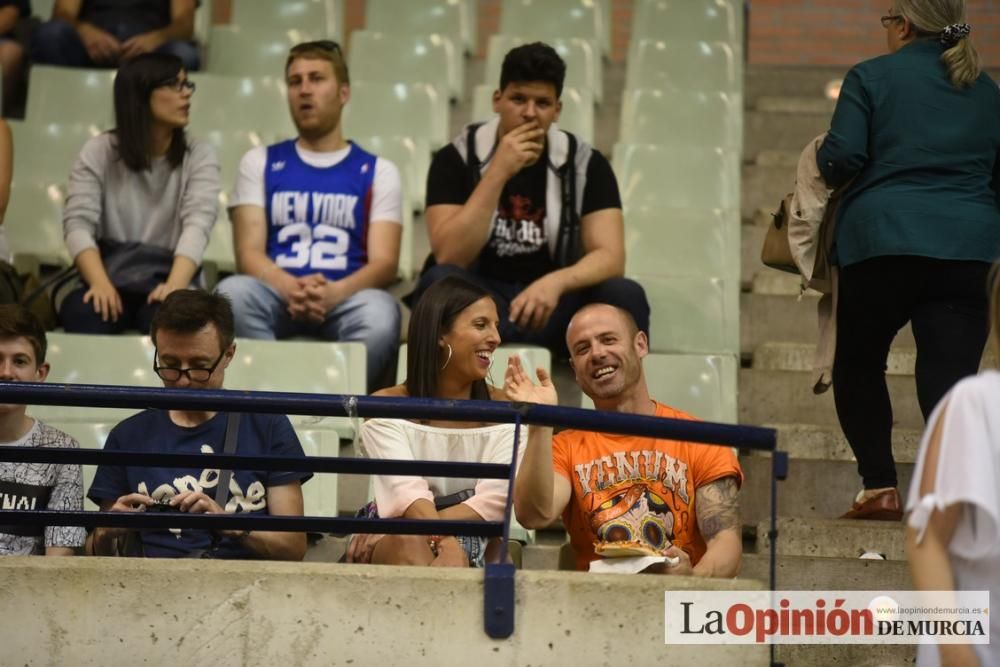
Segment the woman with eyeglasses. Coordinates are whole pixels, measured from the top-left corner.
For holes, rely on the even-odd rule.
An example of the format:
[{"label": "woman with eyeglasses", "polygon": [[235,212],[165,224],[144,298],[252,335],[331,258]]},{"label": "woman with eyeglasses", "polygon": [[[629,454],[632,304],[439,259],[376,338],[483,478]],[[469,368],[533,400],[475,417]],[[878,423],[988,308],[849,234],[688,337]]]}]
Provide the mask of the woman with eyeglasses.
[{"label": "woman with eyeglasses", "polygon": [[962,377],[977,373],[988,332],[987,278],[991,262],[1000,256],[1000,91],[982,69],[971,39],[964,0],[897,0],[881,21],[886,30],[889,54],[857,64],[846,76],[828,134],[817,155],[818,167],[829,187],[847,187],[837,214],[833,259],[840,267],[833,387],[839,420],[858,462],[863,488],[844,518],[899,521],[902,515],[891,443],[893,413],[885,376],[887,356],[896,333],[909,321],[917,347],[916,378],[918,404],[925,420],[945,393]]},{"label": "woman with eyeglasses", "polygon": [[111,334],[134,328],[146,333],[159,303],[174,290],[187,288],[196,278],[216,215],[220,185],[218,162],[211,144],[186,137],[194,88],[177,56],[152,53],[134,57],[119,68],[114,85],[115,128],[89,140],[83,147],[71,173],[63,217],[65,243],[84,283],[63,299],[59,316],[67,332]]}]

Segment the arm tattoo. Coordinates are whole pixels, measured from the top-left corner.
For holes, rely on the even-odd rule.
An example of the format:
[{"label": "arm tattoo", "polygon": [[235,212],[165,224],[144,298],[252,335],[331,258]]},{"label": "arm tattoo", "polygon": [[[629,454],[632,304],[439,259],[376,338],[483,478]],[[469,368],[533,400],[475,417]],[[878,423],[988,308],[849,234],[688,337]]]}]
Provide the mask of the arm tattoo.
[{"label": "arm tattoo", "polygon": [[706,543],[723,530],[740,527],[740,520],[738,500],[738,489],[735,477],[728,476],[699,487],[696,491],[696,515],[699,528]]}]

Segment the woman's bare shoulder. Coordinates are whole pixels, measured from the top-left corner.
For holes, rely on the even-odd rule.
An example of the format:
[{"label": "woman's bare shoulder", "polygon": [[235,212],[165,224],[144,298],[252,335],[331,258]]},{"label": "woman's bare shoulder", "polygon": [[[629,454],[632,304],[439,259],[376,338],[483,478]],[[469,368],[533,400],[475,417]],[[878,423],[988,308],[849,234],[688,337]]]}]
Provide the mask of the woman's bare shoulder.
[{"label": "woman's bare shoulder", "polygon": [[396,397],[407,397],[408,393],[405,384],[399,384],[392,386],[383,388],[376,391],[371,396]]},{"label": "woman's bare shoulder", "polygon": [[488,385],[488,388],[491,400],[500,401],[508,401],[510,400],[506,393],[502,387],[495,387],[491,385]]}]

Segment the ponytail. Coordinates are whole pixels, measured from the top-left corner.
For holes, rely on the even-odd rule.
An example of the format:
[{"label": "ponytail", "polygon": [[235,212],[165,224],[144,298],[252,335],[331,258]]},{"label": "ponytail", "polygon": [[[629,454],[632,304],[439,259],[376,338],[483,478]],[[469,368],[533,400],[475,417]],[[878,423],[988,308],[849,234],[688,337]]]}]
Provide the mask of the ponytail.
[{"label": "ponytail", "polygon": [[952,84],[960,88],[970,87],[974,83],[981,73],[981,65],[978,53],[968,37],[957,40],[956,44],[945,50],[940,59],[947,67]]}]

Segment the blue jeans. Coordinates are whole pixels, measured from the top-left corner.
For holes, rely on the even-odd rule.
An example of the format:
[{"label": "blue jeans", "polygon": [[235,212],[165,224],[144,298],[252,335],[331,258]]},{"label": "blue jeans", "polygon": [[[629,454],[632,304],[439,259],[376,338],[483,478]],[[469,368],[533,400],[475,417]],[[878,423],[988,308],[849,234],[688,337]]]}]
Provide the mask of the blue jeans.
[{"label": "blue jeans", "polygon": [[[116,67],[117,63],[95,63],[88,54],[75,28],[67,22],[58,19],[45,22],[39,25],[31,39],[33,61],[38,64],[74,67]],[[170,41],[158,48],[157,52],[175,55],[182,59],[185,71],[197,71],[200,66],[200,58],[197,45],[187,41]],[[105,29],[120,41],[124,42],[132,37],[149,31],[150,27],[123,23]]]},{"label": "blue jeans", "polygon": [[285,300],[270,286],[252,277],[244,275],[233,275],[221,281],[215,290],[230,299],[234,310],[236,335],[240,337],[274,340],[300,335],[314,336],[325,340],[345,342],[364,342],[367,350],[367,378],[369,390],[374,387],[381,373],[393,357],[399,339],[400,321],[399,305],[388,292],[378,289],[366,289],[359,291],[331,309],[321,324],[294,321],[289,314]]}]

